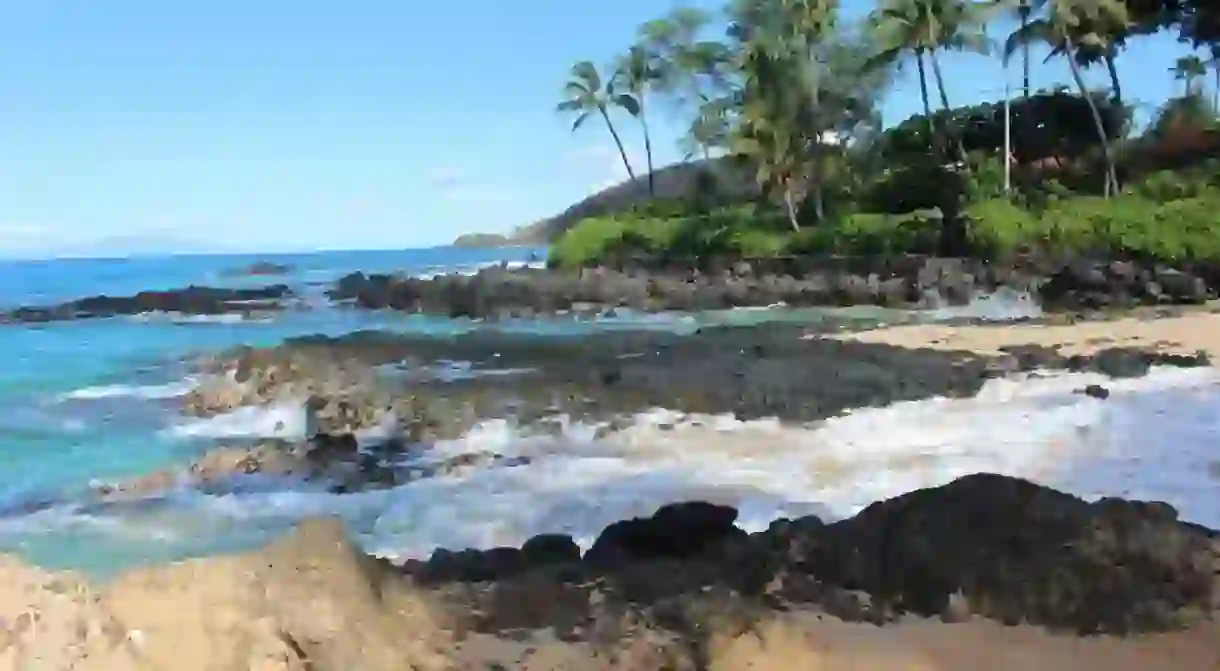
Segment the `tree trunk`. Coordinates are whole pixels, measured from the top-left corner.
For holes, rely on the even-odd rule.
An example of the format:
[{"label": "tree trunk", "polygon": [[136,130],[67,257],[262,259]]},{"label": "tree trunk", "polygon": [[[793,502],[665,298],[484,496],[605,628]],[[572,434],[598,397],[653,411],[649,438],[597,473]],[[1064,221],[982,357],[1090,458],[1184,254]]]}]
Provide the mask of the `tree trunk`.
[{"label": "tree trunk", "polygon": [[[1023,97],[1027,100],[1031,97],[1030,44],[1028,40],[1023,40],[1022,45],[1023,69]],[[1028,0],[1022,0],[1018,9],[1022,31],[1027,27],[1029,17],[1031,10]]]},{"label": "tree trunk", "polygon": [[1104,57],[1104,61],[1111,81],[1112,91],[1112,97],[1116,106],[1121,109],[1123,106],[1123,97],[1121,84],[1117,72],[1114,53],[1108,50]]},{"label": "tree trunk", "polygon": [[653,157],[651,139],[643,105],[643,95],[639,95],[640,104],[639,117],[644,139],[647,165],[648,171],[648,186],[650,198],[655,200],[656,196],[654,172],[653,167]]},{"label": "tree trunk", "polygon": [[1215,79],[1216,79],[1213,92],[1213,114],[1220,115],[1220,63],[1217,63],[1215,71]]},{"label": "tree trunk", "polygon": [[614,140],[630,179],[633,183],[635,180],[635,174],[631,166],[620,137],[615,128],[609,116],[607,109],[603,106],[600,111]]},{"label": "tree trunk", "polygon": [[1213,91],[1213,114],[1220,115],[1220,63],[1215,63],[1215,83]]},{"label": "tree trunk", "polygon": [[1106,174],[1105,197],[1109,197],[1111,193],[1117,191],[1118,186],[1114,163],[1103,121],[1095,101],[1088,91],[1075,58],[1076,53],[1073,41],[1067,37],[1065,46],[1067,51],[1066,56],[1075,82],[1080,93],[1087,102],[1093,118],[1100,142],[1106,167]]},{"label": "tree trunk", "polygon": [[787,214],[791,225],[794,231],[799,232],[800,228],[797,212],[792,191],[792,186],[791,179],[786,179],[784,183],[784,193],[783,195]]},{"label": "tree trunk", "polygon": [[930,106],[925,67],[923,60],[923,50],[921,49],[916,51],[916,60],[923,106],[928,127],[930,147],[935,151],[939,151],[939,144],[933,117]]},{"label": "tree trunk", "polygon": [[946,114],[946,122],[952,141],[956,147],[959,159],[966,170],[970,169],[963,141],[953,120],[952,113],[944,83],[942,72],[934,49],[929,55],[938,88],[942,106]]}]

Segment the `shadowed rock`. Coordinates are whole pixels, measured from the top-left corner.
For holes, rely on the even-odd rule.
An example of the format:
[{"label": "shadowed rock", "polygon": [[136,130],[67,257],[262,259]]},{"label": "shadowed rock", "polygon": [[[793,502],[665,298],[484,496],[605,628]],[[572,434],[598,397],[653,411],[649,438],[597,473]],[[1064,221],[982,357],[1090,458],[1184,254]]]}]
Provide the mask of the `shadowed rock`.
[{"label": "shadowed rock", "polygon": [[[766,531],[749,535],[733,526],[736,510],[704,503],[668,505],[651,518],[612,523],[580,562],[569,558],[567,571],[545,573],[503,548],[483,554],[470,550],[461,553],[465,566],[500,567],[477,574],[478,581],[502,580],[481,597],[497,604],[496,590],[510,590],[522,599],[512,576],[535,585],[542,576],[584,575],[601,581],[599,591],[648,606],[725,589],[746,598],[819,607],[839,617],[885,623],[904,612],[959,620],[978,615],[1009,624],[1028,623],[1077,632],[1121,634],[1172,629],[1201,622],[1220,609],[1220,541],[1215,532],[1179,521],[1175,509],[1165,504],[1106,499],[1093,503],[1016,478],[982,473],[878,503],[851,518],[827,525],[815,517],[778,521]],[[439,564],[453,565],[455,553],[439,552],[417,572]],[[492,613],[488,622],[512,623],[512,613]],[[463,581],[468,574],[450,572],[450,579]]]}]

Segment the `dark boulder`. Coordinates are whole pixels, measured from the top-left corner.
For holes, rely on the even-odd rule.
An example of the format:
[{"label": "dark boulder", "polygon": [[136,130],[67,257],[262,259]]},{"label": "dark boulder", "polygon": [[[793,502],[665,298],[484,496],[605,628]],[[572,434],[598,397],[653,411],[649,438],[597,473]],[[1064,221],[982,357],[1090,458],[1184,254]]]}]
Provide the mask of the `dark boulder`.
[{"label": "dark boulder", "polygon": [[559,534],[542,534],[528,539],[523,545],[521,549],[524,561],[532,567],[579,562],[581,558],[581,549],[570,536]]},{"label": "dark boulder", "polygon": [[944,486],[922,490],[872,505],[854,517],[831,525],[813,535],[791,561],[823,582],[871,594],[897,610],[933,615],[946,613],[952,598],[966,598],[973,612],[1009,623],[1027,622],[1086,633],[1098,632],[1119,633],[1170,628],[1207,616],[1219,606],[1217,576],[1220,571],[1220,546],[1210,533],[1178,521],[1176,512],[1170,505],[1107,499],[1091,504],[1075,497],[1016,478],[982,474],[962,478]]},{"label": "dark boulder", "polygon": [[1102,400],[1108,399],[1111,393],[1110,390],[1100,385],[1089,385],[1084,388],[1083,393],[1087,396],[1097,399]]},{"label": "dark boulder", "polygon": [[577,564],[580,560],[580,549],[569,535],[547,534],[533,537],[525,542],[521,548],[502,547],[485,550],[470,549],[455,551],[437,549],[426,562],[413,564],[409,568],[421,582],[441,583],[450,582],[473,583],[503,580],[537,569],[548,567]]},{"label": "dark boulder", "polygon": [[738,514],[735,508],[702,502],[689,502],[663,506],[651,517],[620,521],[610,525],[600,534],[584,558],[585,562],[595,567],[612,567],[626,562],[697,557],[722,546],[728,541],[743,537],[745,533],[733,525]]}]

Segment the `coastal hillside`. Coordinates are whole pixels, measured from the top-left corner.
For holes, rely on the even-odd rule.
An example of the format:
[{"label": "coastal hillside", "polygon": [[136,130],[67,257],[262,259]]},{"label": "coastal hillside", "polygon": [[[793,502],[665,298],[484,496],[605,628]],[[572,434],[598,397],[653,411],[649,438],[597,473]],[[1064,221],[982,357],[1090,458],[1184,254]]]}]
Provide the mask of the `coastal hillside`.
[{"label": "coastal hillside", "polygon": [[726,200],[752,199],[759,191],[752,172],[735,157],[726,156],[717,158],[676,164],[659,169],[653,174],[655,197],[649,192],[648,175],[644,174],[591,195],[569,207],[559,214],[519,228],[511,238],[513,242],[521,244],[548,244],[585,218],[620,212],[644,205],[654,200],[663,201],[689,198],[704,190]]}]

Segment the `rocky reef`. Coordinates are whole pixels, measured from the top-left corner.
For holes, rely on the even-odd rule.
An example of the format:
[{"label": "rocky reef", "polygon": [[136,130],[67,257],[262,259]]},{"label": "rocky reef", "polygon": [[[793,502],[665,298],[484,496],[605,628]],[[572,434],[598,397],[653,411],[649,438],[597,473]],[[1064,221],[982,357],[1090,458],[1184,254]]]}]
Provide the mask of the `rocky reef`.
[{"label": "rocky reef", "polygon": [[1032,661],[1047,669],[1211,669],[1220,663],[1220,632],[1212,621],[1220,604],[1220,536],[1214,531],[1180,521],[1168,505],[1107,499],[1091,503],[1029,482],[981,473],[875,504],[852,518],[830,523],[814,517],[776,521],[766,531],[750,534],[734,526],[737,510],[697,501],[666,506],[647,518],[620,521],[607,527],[584,554],[566,535],[538,536],[515,548],[437,552],[428,560],[397,566],[365,556],[351,545],[337,521],[313,520],[262,551],[134,571],[95,587],[74,576],[39,571],[10,558],[0,562],[1,669],[283,669],[325,671],[412,669],[742,670],[752,668],[858,669],[863,668],[972,669],[984,660],[994,669],[1020,669]]},{"label": "rocky reef", "polygon": [[259,288],[221,288],[196,286],[162,291],[144,291],[131,296],[94,296],[48,306],[22,306],[0,314],[0,323],[32,323],[101,318],[159,312],[186,315],[216,315],[230,313],[252,314],[283,309],[283,302],[294,295],[288,285],[278,284]]},{"label": "rocky reef", "polygon": [[[710,327],[691,337],[656,332],[622,331],[577,338],[543,338],[482,331],[448,339],[378,332],[290,340],[275,348],[243,348],[209,358],[197,365],[211,377],[183,400],[186,413],[207,417],[243,406],[310,399],[321,433],[342,434],[378,426],[407,441],[456,438],[481,419],[511,417],[524,425],[560,414],[592,421],[605,421],[658,407],[692,413],[730,413],[741,419],[773,417],[792,422],[818,421],[849,409],[938,396],[969,397],[991,378],[1036,369],[1098,371],[1117,378],[1144,375],[1151,365],[1207,366],[1208,356],[1164,353],[1143,348],[1111,347],[1088,355],[1064,356],[1051,347],[1012,346],[1001,356],[911,348],[818,337],[806,327],[775,324],[756,327]],[[466,361],[468,366],[456,372],[437,365],[445,361]]]}]

